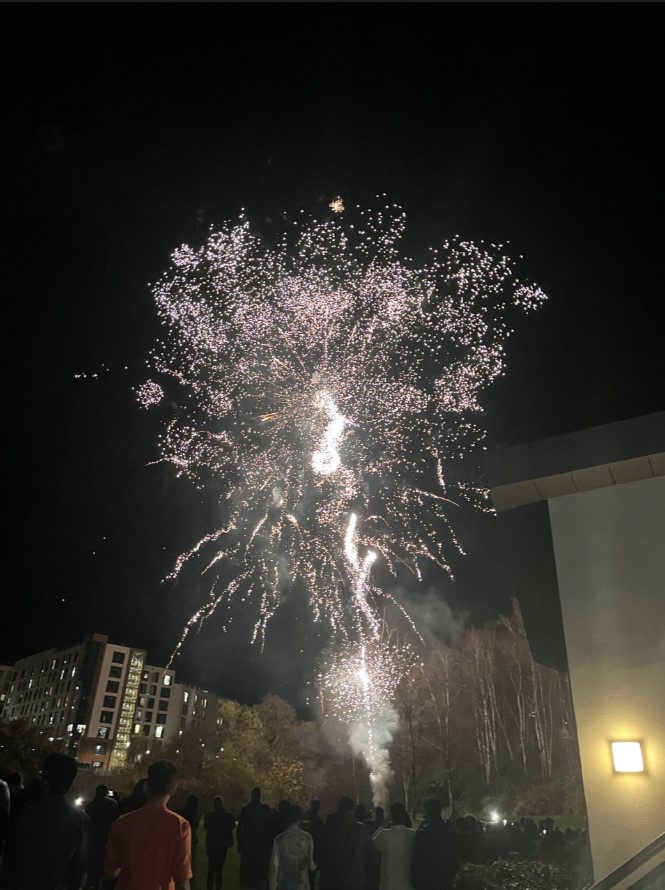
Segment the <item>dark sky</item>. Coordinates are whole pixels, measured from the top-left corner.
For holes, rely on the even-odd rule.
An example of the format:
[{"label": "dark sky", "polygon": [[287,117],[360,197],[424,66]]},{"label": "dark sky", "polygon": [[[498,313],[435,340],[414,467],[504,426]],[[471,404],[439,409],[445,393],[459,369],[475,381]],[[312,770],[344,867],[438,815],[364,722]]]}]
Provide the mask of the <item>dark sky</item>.
[{"label": "dark sky", "polygon": [[[508,345],[508,373],[484,399],[490,446],[544,437],[663,409],[663,266],[662,7],[658,4],[343,4],[54,4],[11,4],[12,26],[4,33],[13,49],[3,59],[3,138],[6,248],[3,305],[8,309],[6,379],[7,552],[0,663],[46,647],[74,643],[87,631],[107,632],[114,641],[147,647],[156,664],[167,659],[196,600],[195,589],[160,585],[175,556],[211,526],[215,504],[159,468],[145,466],[156,454],[157,427],[137,407],[132,393],[157,330],[149,284],[166,268],[171,250],[183,242],[199,243],[210,225],[236,218],[242,207],[260,231],[285,212],[321,211],[335,194],[364,205],[383,192],[407,212],[407,249],[433,245],[452,235],[503,242],[525,257],[524,269],[551,297],[545,308],[520,324]],[[301,703],[320,638],[305,622],[296,642],[289,612],[276,619],[263,657],[249,645],[243,625],[225,634],[213,620],[175,666],[185,678],[246,701],[272,690]],[[491,518],[464,516],[459,531],[470,555],[457,567],[456,585],[432,578],[441,606],[482,618],[505,608],[508,595]],[[74,374],[96,372],[109,367],[95,383],[76,380]]]}]

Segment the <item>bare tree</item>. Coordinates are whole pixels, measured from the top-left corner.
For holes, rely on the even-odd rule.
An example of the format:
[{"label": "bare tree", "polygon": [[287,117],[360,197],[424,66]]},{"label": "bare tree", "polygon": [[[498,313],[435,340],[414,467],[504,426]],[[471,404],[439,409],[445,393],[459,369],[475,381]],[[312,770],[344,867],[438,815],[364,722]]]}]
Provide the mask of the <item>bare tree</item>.
[{"label": "bare tree", "polygon": [[425,682],[434,717],[436,729],[436,736],[432,743],[439,754],[439,760],[444,781],[451,807],[454,807],[454,784],[453,780],[455,769],[451,729],[454,724],[453,708],[462,692],[462,686],[455,681],[454,674],[459,667],[459,657],[456,648],[448,646],[442,646],[433,650],[428,664],[423,671],[423,681]]}]

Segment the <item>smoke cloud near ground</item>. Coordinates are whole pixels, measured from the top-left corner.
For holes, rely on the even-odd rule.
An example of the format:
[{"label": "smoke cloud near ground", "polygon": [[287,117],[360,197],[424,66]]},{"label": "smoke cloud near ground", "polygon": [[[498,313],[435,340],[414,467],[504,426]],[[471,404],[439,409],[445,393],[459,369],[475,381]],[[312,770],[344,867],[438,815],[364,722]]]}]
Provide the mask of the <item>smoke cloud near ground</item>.
[{"label": "smoke cloud near ground", "polygon": [[388,785],[394,774],[389,761],[389,748],[399,723],[398,715],[391,703],[385,702],[381,706],[373,707],[366,721],[356,720],[349,726],[349,743],[353,753],[361,757],[370,771],[370,779],[374,806],[387,807]]}]

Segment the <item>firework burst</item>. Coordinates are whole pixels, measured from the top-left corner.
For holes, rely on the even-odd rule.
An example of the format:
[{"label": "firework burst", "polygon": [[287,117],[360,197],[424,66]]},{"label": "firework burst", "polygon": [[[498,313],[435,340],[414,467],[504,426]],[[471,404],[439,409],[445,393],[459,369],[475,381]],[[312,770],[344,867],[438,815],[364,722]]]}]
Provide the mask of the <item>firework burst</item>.
[{"label": "firework burst", "polygon": [[394,698],[395,690],[400,682],[418,662],[418,656],[411,646],[394,642],[383,635],[378,639],[357,644],[350,643],[332,652],[328,666],[319,676],[321,709],[324,716],[332,716],[346,723],[372,722],[372,714],[380,713]]},{"label": "firework burst", "polygon": [[269,246],[254,235],[246,218],[212,231],[200,249],[184,246],[174,252],[170,268],[152,290],[166,333],[150,354],[151,376],[136,392],[141,406],[152,407],[166,395],[176,410],[160,435],[160,459],[208,490],[220,491],[224,522],[181,555],[169,577],[175,578],[189,561],[198,561],[210,583],[208,596],[186,626],[180,646],[191,629],[213,613],[223,602],[239,598],[255,602],[254,639],[261,638],[287,584],[304,581],[315,620],[325,621],[338,641],[370,641],[379,635],[379,608],[389,596],[372,581],[372,566],[378,559],[393,574],[404,565],[418,577],[426,560],[450,573],[449,549],[461,549],[448,514],[460,498],[482,504],[485,491],[452,481],[451,462],[482,442],[483,432],[477,422],[479,394],[503,371],[509,311],[535,309],[545,297],[538,287],[520,282],[500,245],[477,245],[457,239],[443,243],[426,264],[416,264],[398,253],[406,219],[399,207],[388,206],[376,211],[338,211],[322,222],[302,217]]},{"label": "firework burst", "polygon": [[347,645],[332,651],[327,668],[319,675],[319,695],[322,715],[326,718],[338,718],[348,729],[349,743],[354,753],[360,755],[368,766],[374,806],[385,806],[388,783],[393,776],[389,756],[389,746],[399,721],[393,702],[398,685],[418,663],[418,655],[407,642],[400,643],[391,629],[382,621],[379,635],[375,639]]}]

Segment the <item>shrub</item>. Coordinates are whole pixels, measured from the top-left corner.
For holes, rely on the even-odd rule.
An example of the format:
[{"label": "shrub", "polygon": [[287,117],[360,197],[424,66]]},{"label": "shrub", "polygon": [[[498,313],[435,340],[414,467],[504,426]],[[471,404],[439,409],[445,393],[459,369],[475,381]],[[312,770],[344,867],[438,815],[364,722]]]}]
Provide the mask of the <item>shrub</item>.
[{"label": "shrub", "polygon": [[517,854],[510,854],[507,859],[499,859],[491,864],[481,865],[467,863],[462,866],[455,877],[454,890],[575,890],[577,882],[573,872],[568,869],[556,864],[521,859]]}]

